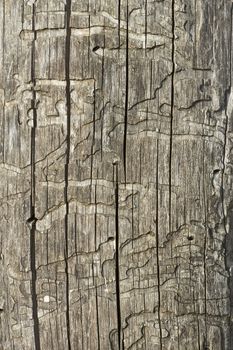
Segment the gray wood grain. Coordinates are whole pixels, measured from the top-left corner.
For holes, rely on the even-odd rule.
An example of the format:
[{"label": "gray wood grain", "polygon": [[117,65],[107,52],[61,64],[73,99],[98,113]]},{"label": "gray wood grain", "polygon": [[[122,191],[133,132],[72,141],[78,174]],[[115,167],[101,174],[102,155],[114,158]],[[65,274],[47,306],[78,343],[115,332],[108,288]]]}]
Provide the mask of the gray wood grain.
[{"label": "gray wood grain", "polygon": [[0,0],[0,207],[0,349],[5,350],[153,350],[233,350],[232,310],[233,300],[233,175],[232,17],[232,2],[227,0],[26,0]]}]

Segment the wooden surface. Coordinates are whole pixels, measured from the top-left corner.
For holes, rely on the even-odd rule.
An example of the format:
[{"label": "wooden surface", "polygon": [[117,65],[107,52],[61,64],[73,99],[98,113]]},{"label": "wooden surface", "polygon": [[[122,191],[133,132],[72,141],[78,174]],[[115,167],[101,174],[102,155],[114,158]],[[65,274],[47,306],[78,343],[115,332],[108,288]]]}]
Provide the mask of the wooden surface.
[{"label": "wooden surface", "polygon": [[0,350],[143,350],[233,350],[231,314],[233,299],[233,183],[233,92],[231,88],[232,34],[232,4],[230,0],[66,0],[0,0],[0,204]]}]

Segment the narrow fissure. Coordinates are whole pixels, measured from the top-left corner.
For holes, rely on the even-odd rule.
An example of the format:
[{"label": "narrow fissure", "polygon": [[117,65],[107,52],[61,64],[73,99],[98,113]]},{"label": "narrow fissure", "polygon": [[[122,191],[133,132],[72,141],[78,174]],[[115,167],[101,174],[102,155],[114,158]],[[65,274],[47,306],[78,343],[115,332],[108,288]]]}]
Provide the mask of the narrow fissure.
[{"label": "narrow fissure", "polygon": [[[223,218],[223,222],[225,233],[225,265],[228,270],[231,264],[229,264],[228,259],[231,260],[232,259],[231,254],[231,248],[229,248],[232,238],[228,237],[232,235],[231,230],[231,224],[229,224],[229,228],[227,231],[227,217],[226,217],[229,212],[230,208],[228,207],[226,213],[225,209],[225,205],[224,186],[225,188],[224,180],[224,176],[226,169],[227,136],[229,125],[229,121],[230,115],[228,115],[228,109],[229,97],[231,93],[232,87],[232,42],[233,38],[232,36],[233,24],[232,19],[233,21],[233,4],[231,4],[230,33],[230,43],[229,47],[230,53],[230,57],[229,61],[230,61],[229,67],[230,75],[230,85],[228,90],[226,91],[224,104],[226,107],[226,111],[225,115],[226,117],[226,121],[224,137],[223,156],[223,165],[221,183],[221,196],[222,206]],[[233,347],[233,324],[232,320],[233,300],[233,289],[232,291],[233,284],[233,280],[231,274],[228,278],[229,297],[230,303],[229,331],[230,336],[229,337],[229,343],[231,350]],[[229,221],[231,222],[231,218]]]},{"label": "narrow fissure", "polygon": [[35,28],[35,24],[36,8],[34,3],[32,9],[32,27],[33,35],[31,55],[31,73],[32,93],[31,108],[33,115],[31,131],[31,184],[30,207],[30,218],[26,221],[29,225],[30,229],[30,257],[31,277],[32,275],[31,284],[32,310],[32,314],[34,326],[34,335],[35,349],[40,350],[40,334],[39,325],[38,310],[37,291],[36,284],[37,280],[36,261],[36,245],[35,240],[36,228],[35,205],[35,195],[36,181],[35,170],[36,162],[35,158],[36,142],[37,115],[36,94],[36,87],[35,64],[35,44],[37,37]]},{"label": "narrow fissure", "polygon": [[[90,41],[91,35],[91,17],[89,14],[88,19],[88,26],[89,30],[88,41],[88,47],[87,62],[87,69],[90,75],[90,53],[91,39]],[[90,5],[88,1],[88,10],[87,8],[88,14],[90,10],[89,6],[90,8],[89,4]]]},{"label": "narrow fissure", "polygon": [[148,13],[147,6],[148,8],[147,0],[145,0],[145,57],[147,54],[147,18],[148,14],[147,11]]},{"label": "narrow fissure", "polygon": [[69,276],[68,253],[68,241],[69,219],[69,207],[68,196],[69,174],[70,148],[70,136],[71,132],[70,128],[71,122],[71,104],[70,81],[70,55],[71,33],[70,23],[71,11],[71,0],[67,0],[65,8],[66,20],[66,30],[65,53],[65,69],[66,91],[66,100],[67,120],[66,124],[67,128],[67,147],[66,152],[65,175],[65,180],[64,197],[66,210],[65,217],[65,240],[64,259],[65,263],[66,285],[66,321],[68,350],[71,350],[70,331],[70,318],[69,311],[70,313],[69,292]]},{"label": "narrow fissure", "polygon": [[131,204],[132,208],[131,213],[131,223],[132,239],[132,246],[133,248],[134,236],[134,196],[133,183],[132,185],[132,193]]},{"label": "narrow fissure", "polygon": [[[2,62],[2,68],[4,67],[5,63],[5,44],[4,46],[5,38],[5,0],[3,0],[2,7],[3,16],[2,23],[2,58],[1,56]],[[2,137],[2,160],[4,164],[5,162],[5,139],[6,138]],[[3,109],[2,128],[2,132],[4,132],[5,128],[5,108],[6,108],[5,104],[5,100],[4,98]],[[3,69],[2,72],[2,77],[4,77],[3,81],[5,80],[4,73]]]},{"label": "narrow fissure", "polygon": [[172,189],[171,191],[172,185],[171,183],[172,179],[172,161],[173,141],[173,126],[174,106],[174,85],[175,65],[175,0],[172,0],[172,50],[171,54],[172,64],[171,85],[171,102],[170,119],[171,117],[170,126],[170,141],[169,162],[169,232],[173,231],[172,230],[172,221],[171,217],[172,205]]},{"label": "narrow fissure", "polygon": [[119,193],[118,172],[118,164],[115,164],[116,175],[115,194],[115,269],[116,291],[116,298],[117,314],[117,318],[118,340],[118,350],[124,349],[123,343],[122,340],[122,335],[121,314],[121,309],[120,288],[120,272],[119,251]]},{"label": "narrow fissure", "polygon": [[120,49],[121,41],[121,32],[120,34],[121,30],[121,0],[118,0],[118,41],[119,47]]},{"label": "narrow fissure", "polygon": [[99,312],[98,297],[97,286],[95,287],[96,293],[95,292],[96,296],[96,318],[97,322],[96,320],[97,332],[97,342],[98,346],[97,349],[100,350],[101,350],[100,345],[100,333],[99,318]]},{"label": "narrow fissure", "polygon": [[204,341],[207,348],[208,345],[208,341],[207,322],[207,276],[206,265],[207,245],[207,212],[206,193],[205,174],[205,140],[203,140],[203,190],[204,218],[204,225],[205,229],[204,240],[203,252],[203,256],[204,282],[204,304],[205,324],[205,337]]},{"label": "narrow fissure", "polygon": [[162,335],[161,314],[161,303],[160,282],[160,273],[159,252],[159,225],[158,221],[159,213],[159,167],[158,169],[159,163],[159,141],[157,138],[157,147],[156,154],[157,152],[156,159],[156,238],[156,254],[157,274],[157,280],[158,288],[157,286],[158,298],[158,317],[160,345],[160,350],[162,350]]},{"label": "narrow fissure", "polygon": [[198,350],[201,350],[200,333],[200,328],[199,323],[198,312],[197,314],[196,310],[193,310],[196,312],[197,318],[197,325],[198,339],[197,338],[198,346]]},{"label": "narrow fissure", "polygon": [[94,82],[93,99],[93,130],[91,150],[91,187],[92,189],[93,172],[93,160],[94,154],[95,138],[96,116],[96,93],[95,80]]},{"label": "narrow fissure", "polygon": [[[106,44],[105,27],[105,19],[104,21],[104,30],[103,43],[103,47],[102,64],[102,69],[101,76],[102,74],[101,81],[101,89],[104,90],[105,86],[105,48]],[[104,97],[103,100],[103,106],[105,105],[104,101]],[[103,111],[104,113],[104,108]]]},{"label": "narrow fissure", "polygon": [[126,71],[125,80],[125,106],[124,125],[124,132],[123,151],[123,156],[124,172],[125,182],[126,184],[127,176],[127,137],[128,117],[128,97],[129,89],[128,85],[129,81],[129,15],[128,0],[127,1],[127,5],[126,24],[126,60],[125,67]]}]

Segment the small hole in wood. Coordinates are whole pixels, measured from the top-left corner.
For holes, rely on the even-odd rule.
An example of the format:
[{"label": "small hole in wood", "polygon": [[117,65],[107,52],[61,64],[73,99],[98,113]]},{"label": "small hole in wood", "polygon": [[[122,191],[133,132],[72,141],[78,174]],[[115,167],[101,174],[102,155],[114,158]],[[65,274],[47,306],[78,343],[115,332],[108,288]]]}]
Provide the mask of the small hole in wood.
[{"label": "small hole in wood", "polygon": [[99,46],[95,46],[92,50],[94,52],[95,52],[99,49],[101,48]]},{"label": "small hole in wood", "polygon": [[191,241],[195,238],[193,236],[189,236],[186,238],[190,241]]}]

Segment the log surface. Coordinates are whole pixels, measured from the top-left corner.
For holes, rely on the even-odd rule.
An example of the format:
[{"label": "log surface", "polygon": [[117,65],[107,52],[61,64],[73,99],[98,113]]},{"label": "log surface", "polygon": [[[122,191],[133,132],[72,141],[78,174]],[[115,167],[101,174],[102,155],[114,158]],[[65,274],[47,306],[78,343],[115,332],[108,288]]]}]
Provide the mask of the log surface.
[{"label": "log surface", "polygon": [[233,335],[231,313],[233,301],[233,152],[232,27],[232,1],[225,0],[0,0],[0,267],[0,350],[233,350]]}]

